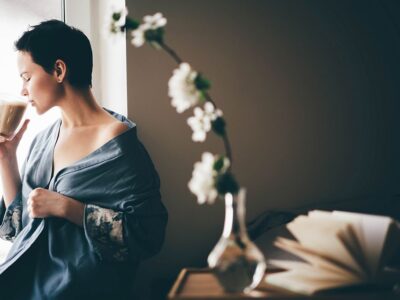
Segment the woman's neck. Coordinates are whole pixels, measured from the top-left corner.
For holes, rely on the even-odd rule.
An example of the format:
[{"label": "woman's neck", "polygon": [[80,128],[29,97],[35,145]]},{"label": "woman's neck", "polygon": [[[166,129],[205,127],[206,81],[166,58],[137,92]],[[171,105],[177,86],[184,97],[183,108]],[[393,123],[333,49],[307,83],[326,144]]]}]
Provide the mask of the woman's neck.
[{"label": "woman's neck", "polygon": [[108,119],[108,113],[104,111],[102,107],[97,103],[90,89],[82,90],[76,90],[72,90],[66,91],[65,95],[58,105],[61,109],[62,115],[62,127],[66,129],[89,126],[101,123]]}]

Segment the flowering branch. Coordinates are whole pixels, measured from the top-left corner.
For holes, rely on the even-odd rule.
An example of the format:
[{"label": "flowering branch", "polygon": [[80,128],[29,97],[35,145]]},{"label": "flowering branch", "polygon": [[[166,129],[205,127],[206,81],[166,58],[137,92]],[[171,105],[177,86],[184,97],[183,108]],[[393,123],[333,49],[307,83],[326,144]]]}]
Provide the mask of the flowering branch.
[{"label": "flowering branch", "polygon": [[[111,17],[110,32],[114,34],[130,31],[132,36],[132,44],[139,48],[147,42],[155,48],[163,50],[180,66],[173,71],[173,75],[168,82],[169,90],[168,94],[172,99],[171,103],[176,109],[179,114],[194,106],[194,115],[186,121],[193,131],[192,138],[196,143],[205,141],[207,132],[211,130],[223,139],[225,150],[225,155],[214,155],[208,152],[203,153],[201,162],[195,163],[192,178],[188,184],[189,188],[197,197],[199,203],[213,203],[217,196],[222,196],[226,193],[237,194],[239,186],[231,171],[233,158],[230,144],[222,111],[218,107],[209,94],[210,82],[201,74],[193,70],[189,64],[183,61],[177,53],[164,42],[164,29],[167,21],[160,12],[152,16],[145,16],[142,23],[129,17],[127,9],[123,8],[113,12]],[[204,108],[200,108],[200,104],[204,104]]]},{"label": "flowering branch", "polygon": [[160,45],[160,47],[170,55],[177,63],[177,64],[181,64],[183,62],[181,58],[177,55],[175,51],[166,44],[163,42],[161,42]]},{"label": "flowering branch", "polygon": [[[225,121],[220,117],[217,122],[215,120],[214,131],[223,138],[224,146],[225,146],[226,154],[231,163],[229,167],[229,171],[231,168],[233,160],[231,148],[229,140],[228,135],[225,130],[225,125],[226,125]],[[176,53],[173,49],[168,46],[165,42],[162,42],[158,45],[165,51],[180,65],[183,61]],[[216,111],[217,107],[215,103],[212,99],[210,95],[205,91],[204,92],[205,87],[200,86],[206,79],[202,79],[198,81],[197,87],[199,90],[203,90],[203,95],[207,102],[210,102],[213,106]],[[210,86],[207,84],[207,88]]]}]

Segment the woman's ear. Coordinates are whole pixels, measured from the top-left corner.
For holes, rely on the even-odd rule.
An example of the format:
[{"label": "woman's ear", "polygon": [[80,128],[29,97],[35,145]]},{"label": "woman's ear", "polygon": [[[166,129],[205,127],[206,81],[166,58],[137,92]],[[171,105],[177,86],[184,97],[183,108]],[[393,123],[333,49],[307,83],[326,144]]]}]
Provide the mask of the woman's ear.
[{"label": "woman's ear", "polygon": [[57,59],[54,66],[54,75],[56,78],[57,82],[62,83],[64,80],[65,79],[67,70],[66,65],[64,61],[60,59]]}]

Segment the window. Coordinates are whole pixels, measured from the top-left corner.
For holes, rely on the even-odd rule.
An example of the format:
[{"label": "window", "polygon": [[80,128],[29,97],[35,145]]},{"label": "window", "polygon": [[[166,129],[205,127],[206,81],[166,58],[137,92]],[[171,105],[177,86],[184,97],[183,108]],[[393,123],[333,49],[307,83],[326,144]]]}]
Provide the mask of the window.
[{"label": "window", "polygon": [[67,24],[80,29],[87,35],[92,45],[94,65],[93,74],[93,92],[96,99],[102,106],[127,116],[127,79],[126,56],[126,41],[124,38],[108,39],[105,25],[106,19],[112,7],[121,7],[125,6],[125,0],[109,0],[93,1],[71,0],[65,0],[65,19]]}]

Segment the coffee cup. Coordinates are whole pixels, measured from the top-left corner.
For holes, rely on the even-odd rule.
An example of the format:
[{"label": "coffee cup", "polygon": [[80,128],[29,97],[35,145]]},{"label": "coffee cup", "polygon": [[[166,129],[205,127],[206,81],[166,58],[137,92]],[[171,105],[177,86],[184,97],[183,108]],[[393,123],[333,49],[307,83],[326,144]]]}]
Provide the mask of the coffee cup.
[{"label": "coffee cup", "polygon": [[27,102],[23,100],[23,98],[14,95],[4,94],[0,94],[0,135],[6,138],[10,138],[15,134],[16,130],[21,122],[22,119],[27,107]]}]

